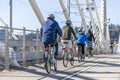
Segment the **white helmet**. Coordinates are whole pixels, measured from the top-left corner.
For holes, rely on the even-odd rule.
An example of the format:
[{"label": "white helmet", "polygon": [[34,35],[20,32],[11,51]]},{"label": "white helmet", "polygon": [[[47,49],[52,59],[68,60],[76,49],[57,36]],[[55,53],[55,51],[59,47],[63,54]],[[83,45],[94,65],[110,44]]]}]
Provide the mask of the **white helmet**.
[{"label": "white helmet", "polygon": [[80,32],[84,30],[80,27],[79,29],[78,27],[78,32]]},{"label": "white helmet", "polygon": [[48,18],[50,18],[54,19],[55,17],[55,15],[54,14],[50,14],[49,13]]}]

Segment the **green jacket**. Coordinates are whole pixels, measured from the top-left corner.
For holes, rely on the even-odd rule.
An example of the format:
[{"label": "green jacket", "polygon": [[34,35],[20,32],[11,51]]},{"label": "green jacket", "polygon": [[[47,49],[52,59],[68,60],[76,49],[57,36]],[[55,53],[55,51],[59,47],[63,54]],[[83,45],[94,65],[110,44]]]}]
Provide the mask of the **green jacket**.
[{"label": "green jacket", "polygon": [[72,27],[67,26],[63,26],[62,29],[62,34],[63,32],[62,37],[62,39],[65,40],[71,40],[72,38],[72,34],[76,40],[76,36],[74,31]]},{"label": "green jacket", "polygon": [[114,43],[109,43],[109,46],[114,46]]}]

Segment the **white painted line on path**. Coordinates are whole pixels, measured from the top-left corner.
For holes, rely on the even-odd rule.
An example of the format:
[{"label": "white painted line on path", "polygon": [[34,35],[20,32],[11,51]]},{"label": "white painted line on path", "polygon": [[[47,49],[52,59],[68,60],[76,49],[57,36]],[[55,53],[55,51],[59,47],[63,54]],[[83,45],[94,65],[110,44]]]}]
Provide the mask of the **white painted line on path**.
[{"label": "white painted line on path", "polygon": [[[101,62],[98,62],[93,65],[85,68],[84,68],[73,74],[62,79],[60,80],[66,80],[73,77],[74,76],[78,74],[91,68],[100,63]],[[100,61],[100,59],[99,59],[95,61]]]}]

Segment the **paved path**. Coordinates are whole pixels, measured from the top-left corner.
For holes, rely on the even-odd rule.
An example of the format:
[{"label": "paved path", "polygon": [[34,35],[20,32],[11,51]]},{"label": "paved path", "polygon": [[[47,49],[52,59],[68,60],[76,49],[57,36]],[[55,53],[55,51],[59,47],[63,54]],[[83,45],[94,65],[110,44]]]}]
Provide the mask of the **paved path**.
[{"label": "paved path", "polygon": [[120,54],[113,54],[115,55],[111,54],[113,55],[96,55],[92,58],[86,58],[85,62],[78,63],[78,61],[75,61],[75,65],[74,66],[68,65],[68,67],[64,67],[62,63],[62,61],[58,61],[58,71],[56,72],[53,71],[51,74],[47,74],[44,68],[44,65],[42,64],[38,64],[31,66],[27,66],[29,67],[25,69],[15,70],[11,70],[10,72],[6,72],[2,71],[0,73],[0,80],[120,80]]}]

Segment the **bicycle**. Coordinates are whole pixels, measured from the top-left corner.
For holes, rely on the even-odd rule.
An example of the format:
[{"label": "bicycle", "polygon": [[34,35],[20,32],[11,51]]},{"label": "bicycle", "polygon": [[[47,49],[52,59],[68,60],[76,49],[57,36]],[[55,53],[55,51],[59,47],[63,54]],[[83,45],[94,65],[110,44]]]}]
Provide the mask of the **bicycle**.
[{"label": "bicycle", "polygon": [[71,56],[70,58],[70,49],[68,47],[68,42],[63,42],[64,44],[64,46],[62,46],[62,50],[63,62],[64,67],[67,67],[69,60],[70,62],[70,63],[73,67],[74,63],[74,57],[73,59],[71,58],[75,56]]},{"label": "bicycle", "polygon": [[49,44],[49,47],[45,48],[44,53],[45,51],[44,58],[45,62],[45,66],[47,73],[50,73],[51,71],[51,67],[54,66],[54,70],[57,71],[57,62],[54,57],[55,50],[55,46],[52,46],[55,44]]},{"label": "bicycle", "polygon": [[88,56],[89,58],[89,54],[92,58],[93,57],[93,53],[92,42],[88,41],[87,45],[88,43],[88,54],[89,52]]}]

